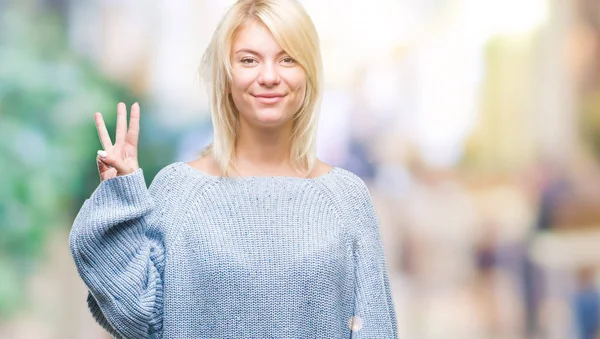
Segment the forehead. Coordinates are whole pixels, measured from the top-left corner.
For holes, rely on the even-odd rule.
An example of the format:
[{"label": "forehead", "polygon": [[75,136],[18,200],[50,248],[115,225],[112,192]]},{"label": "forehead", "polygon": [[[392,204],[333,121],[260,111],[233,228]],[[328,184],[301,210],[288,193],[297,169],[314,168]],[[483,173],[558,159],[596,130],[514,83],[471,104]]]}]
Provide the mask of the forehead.
[{"label": "forehead", "polygon": [[247,20],[239,29],[234,38],[232,48],[233,53],[240,49],[251,49],[263,53],[280,53],[281,48],[267,27],[261,23],[254,20]]}]

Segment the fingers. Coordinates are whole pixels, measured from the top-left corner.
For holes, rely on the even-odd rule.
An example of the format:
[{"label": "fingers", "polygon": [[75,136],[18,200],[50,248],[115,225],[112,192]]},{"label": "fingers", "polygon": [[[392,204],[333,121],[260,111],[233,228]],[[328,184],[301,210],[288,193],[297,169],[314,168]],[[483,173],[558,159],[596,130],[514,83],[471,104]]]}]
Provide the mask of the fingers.
[{"label": "fingers", "polygon": [[[99,152],[97,160],[102,163],[108,167],[116,169],[117,173],[121,175],[127,174],[132,172],[136,169],[133,168],[122,159],[119,155],[112,152],[103,152],[105,156],[101,156]],[[100,164],[98,164],[99,170],[101,169]]]},{"label": "fingers", "polygon": [[97,163],[98,171],[101,181],[103,181],[117,176],[117,170],[114,168],[103,162],[101,157],[99,156],[98,155],[96,159]]},{"label": "fingers", "polygon": [[101,113],[97,112],[94,114],[94,118],[99,138],[102,145],[103,149],[107,150],[111,148],[112,147],[112,143],[110,137],[110,136],[107,130]]},{"label": "fingers", "polygon": [[113,167],[104,162],[102,158],[99,156],[96,157],[97,165],[98,169],[100,173],[105,171]]},{"label": "fingers", "polygon": [[127,109],[124,103],[120,102],[117,106],[117,121],[116,128],[115,143],[119,143],[124,142],[126,137],[127,131]]},{"label": "fingers", "polygon": [[139,124],[140,118],[140,110],[139,103],[135,102],[132,106],[130,111],[130,115],[129,128],[127,132],[126,138],[126,142],[137,148],[138,144],[139,137],[140,123]]},{"label": "fingers", "polygon": [[[127,125],[127,108],[123,102],[117,104],[117,121],[114,146],[112,143],[101,113],[96,112],[94,116],[97,130],[102,146],[104,150],[99,151],[97,159],[97,164],[99,173],[102,180],[131,173],[139,168],[136,157],[140,126],[139,128],[140,113],[139,104],[136,102],[131,108],[129,127]],[[133,145],[134,149],[125,144]]]}]

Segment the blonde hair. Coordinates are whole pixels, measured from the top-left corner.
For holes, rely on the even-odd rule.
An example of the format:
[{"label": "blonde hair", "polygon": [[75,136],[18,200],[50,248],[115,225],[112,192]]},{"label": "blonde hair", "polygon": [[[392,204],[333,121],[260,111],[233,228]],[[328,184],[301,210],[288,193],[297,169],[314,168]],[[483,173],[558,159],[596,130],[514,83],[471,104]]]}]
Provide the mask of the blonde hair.
[{"label": "blonde hair", "polygon": [[209,97],[214,134],[212,143],[203,151],[203,155],[210,152],[224,175],[229,175],[235,155],[235,147],[239,126],[238,113],[228,90],[232,80],[232,67],[230,61],[230,55],[234,37],[247,20],[254,20],[267,27],[276,41],[286,53],[303,67],[307,80],[305,96],[300,108],[294,117],[290,153],[294,168],[307,174],[311,172],[316,162],[316,141],[318,114],[321,99],[322,81],[322,61],[318,34],[311,19],[301,5],[295,0],[239,0],[228,9],[219,23],[203,56],[200,71],[206,83]]}]

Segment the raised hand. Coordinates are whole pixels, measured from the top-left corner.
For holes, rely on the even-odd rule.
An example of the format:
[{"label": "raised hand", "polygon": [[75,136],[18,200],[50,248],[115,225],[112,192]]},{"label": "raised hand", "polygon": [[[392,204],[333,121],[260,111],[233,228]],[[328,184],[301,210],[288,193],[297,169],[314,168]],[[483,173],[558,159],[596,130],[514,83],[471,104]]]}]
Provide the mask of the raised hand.
[{"label": "raised hand", "polygon": [[97,162],[98,169],[101,181],[131,173],[139,168],[137,153],[139,134],[140,109],[138,103],[134,103],[131,108],[129,126],[127,129],[127,109],[125,104],[121,102],[117,106],[117,119],[115,139],[115,144],[112,143],[101,113],[96,112],[94,116],[96,126],[100,141],[104,150],[98,151]]}]

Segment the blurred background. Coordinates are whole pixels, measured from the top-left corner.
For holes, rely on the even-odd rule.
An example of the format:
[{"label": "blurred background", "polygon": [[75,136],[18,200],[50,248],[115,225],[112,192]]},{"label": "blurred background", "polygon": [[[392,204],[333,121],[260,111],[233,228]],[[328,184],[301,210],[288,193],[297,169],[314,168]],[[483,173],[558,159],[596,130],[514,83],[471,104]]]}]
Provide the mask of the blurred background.
[{"label": "blurred background", "polygon": [[[600,0],[302,0],[320,32],[326,79],[319,138],[319,155],[326,162],[355,172],[368,183],[380,218],[401,338],[503,338],[599,338],[600,295]],[[68,233],[80,206],[100,182],[94,162],[99,145],[92,113],[102,111],[113,134],[117,102],[140,103],[142,114],[140,161],[148,184],[160,168],[175,161],[191,161],[212,138],[207,98],[196,74],[200,59],[219,18],[232,0],[125,1],[105,0],[0,0],[0,338],[109,338],[86,311],[86,291],[68,252]]]}]

